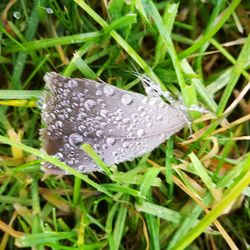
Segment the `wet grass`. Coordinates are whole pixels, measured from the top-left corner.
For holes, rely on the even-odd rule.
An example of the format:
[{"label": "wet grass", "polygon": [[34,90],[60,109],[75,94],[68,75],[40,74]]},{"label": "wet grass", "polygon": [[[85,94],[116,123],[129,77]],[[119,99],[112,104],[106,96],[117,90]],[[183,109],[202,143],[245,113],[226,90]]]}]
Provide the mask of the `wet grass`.
[{"label": "wet grass", "polygon": [[[249,249],[249,234],[249,189],[250,177],[249,130],[250,108],[248,91],[250,87],[248,70],[250,65],[249,1],[234,0],[230,1],[182,1],[178,4],[167,1],[88,1],[77,0],[65,2],[37,0],[31,3],[23,1],[1,1],[0,6],[1,13],[0,36],[0,73],[1,77],[0,104],[0,250],[25,248],[42,249],[231,249]],[[175,96],[181,96],[186,106],[197,105],[204,107],[209,112],[205,114],[190,112],[192,119],[192,135],[187,127],[172,137],[151,153],[132,161],[108,169],[87,145],[82,146],[102,167],[106,174],[83,175],[60,161],[39,151],[41,144],[39,139],[40,119],[40,110],[37,106],[37,101],[44,88],[43,75],[52,70],[71,77],[99,78],[117,87],[143,93],[142,85],[131,72],[136,69],[159,83],[163,90],[169,90]],[[41,161],[47,161],[73,174],[68,176],[45,176],[40,169]]]}]

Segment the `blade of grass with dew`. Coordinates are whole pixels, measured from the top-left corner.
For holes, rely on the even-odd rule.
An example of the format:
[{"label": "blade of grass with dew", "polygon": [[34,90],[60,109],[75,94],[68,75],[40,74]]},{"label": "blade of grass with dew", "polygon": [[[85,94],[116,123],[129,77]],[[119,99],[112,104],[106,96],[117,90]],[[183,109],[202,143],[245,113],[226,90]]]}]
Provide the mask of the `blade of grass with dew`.
[{"label": "blade of grass with dew", "polygon": [[165,178],[168,185],[168,199],[171,200],[172,200],[173,196],[173,192],[174,186],[172,175],[173,175],[172,162],[173,164],[173,138],[172,136],[167,140],[167,144],[165,154]]},{"label": "blade of grass with dew", "polygon": [[107,165],[102,161],[100,157],[95,151],[90,144],[83,144],[81,147],[88,156],[99,166],[100,166],[100,167],[107,175],[108,176],[111,178],[112,178],[112,173]]},{"label": "blade of grass with dew", "polygon": [[22,44],[22,47],[14,45],[11,45],[5,48],[5,53],[12,53],[20,51],[27,52],[34,50],[38,50],[51,47],[54,47],[58,45],[65,45],[81,43],[95,40],[101,37],[102,33],[100,32],[87,32],[89,33],[78,34],[60,37],[43,39],[30,42],[26,42]]},{"label": "blade of grass with dew", "polygon": [[183,218],[183,216],[179,213],[173,210],[167,208],[147,201],[144,201],[140,204],[136,204],[136,208],[138,211],[146,213],[163,219],[177,224],[180,223]]},{"label": "blade of grass with dew", "polygon": [[43,92],[42,90],[0,90],[0,101],[1,99],[3,100],[20,99],[37,99],[42,96]]},{"label": "blade of grass with dew", "polygon": [[73,205],[77,206],[78,205],[79,205],[81,195],[80,191],[82,182],[80,178],[79,177],[75,177],[74,180],[73,196],[72,201]]},{"label": "blade of grass with dew", "polygon": [[[121,172],[114,173],[112,177],[112,180],[120,183],[126,182],[124,183],[129,184],[141,185],[144,179],[144,177],[140,174],[136,173],[133,171],[131,172],[129,171],[125,173]],[[155,187],[159,187],[161,186],[161,182],[160,178],[155,178],[151,184],[151,185]]]},{"label": "blade of grass with dew", "polygon": [[83,75],[85,77],[89,79],[96,80],[98,78],[96,74],[88,65],[76,52],[74,55],[74,63],[75,65],[78,69]]},{"label": "blade of grass with dew", "polygon": [[[160,171],[160,169],[158,168],[151,168],[147,170],[146,174],[144,174],[142,184],[141,182],[140,189],[140,193],[142,197],[147,197],[148,193],[151,188],[152,184],[156,178]],[[138,202],[138,204],[140,204],[142,203],[144,199],[139,199]]]},{"label": "blade of grass with dew", "polygon": [[[173,3],[166,3],[166,7],[162,18],[163,25],[164,25],[169,35],[171,33],[175,19],[176,17],[179,4]],[[168,47],[164,40],[165,39],[161,36],[158,36],[158,37],[155,50],[154,63],[154,67],[165,59],[167,51],[168,51]],[[139,1],[140,3],[142,2],[140,1]]]},{"label": "blade of grass with dew", "polygon": [[156,217],[148,213],[145,213],[144,218],[145,216],[147,228],[149,233],[149,241],[150,245],[149,249],[160,250],[160,246],[159,231],[159,219]]},{"label": "blade of grass with dew", "polygon": [[70,232],[45,232],[41,233],[33,234],[22,236],[16,239],[15,242],[16,246],[19,247],[34,247],[32,246],[43,244],[57,242],[58,240],[69,239],[76,236],[76,232],[72,231]]},{"label": "blade of grass with dew", "polygon": [[126,15],[119,18],[112,22],[111,24],[104,28],[104,34],[110,33],[112,30],[119,29],[123,27],[129,26],[130,25],[136,23],[136,15],[134,14],[126,14]]},{"label": "blade of grass with dew", "polygon": [[137,197],[144,199],[146,198],[142,196],[139,191],[128,187],[123,185],[124,186],[117,184],[102,184],[102,186],[103,186],[108,190],[112,192],[122,193],[124,194],[128,194],[132,196]]},{"label": "blade of grass with dew", "polygon": [[113,227],[114,220],[115,214],[116,214],[119,207],[119,204],[115,202],[111,208],[109,208],[109,212],[107,216],[106,225],[106,231],[107,237],[109,244],[109,249],[114,250],[116,245],[115,243],[115,239],[112,231]]},{"label": "blade of grass with dew", "polygon": [[[37,180],[33,179],[31,186],[32,205],[32,209],[33,211],[32,216],[33,214],[32,223],[32,230],[31,235],[38,233],[41,233],[42,231],[41,227],[42,223],[40,216],[40,202],[38,189],[38,185]],[[38,249],[43,249],[43,248],[36,245],[35,247]]]},{"label": "blade of grass with dew", "polygon": [[93,43],[91,42],[87,42],[76,51],[68,64],[63,72],[63,75],[67,77],[71,77],[72,74],[77,68],[75,64],[76,57],[81,57],[87,53],[91,48],[93,45]]},{"label": "blade of grass with dew", "polygon": [[[144,8],[146,12],[154,21],[159,32],[161,36],[164,40],[169,53],[173,64],[175,69],[178,80],[182,93],[182,94],[186,93],[184,91],[186,87],[186,86],[178,58],[173,44],[170,36],[169,31],[165,26],[161,17],[153,2],[151,0],[147,0],[143,2]],[[176,17],[172,14],[172,18]],[[183,96],[184,100],[185,103],[185,96]]]}]

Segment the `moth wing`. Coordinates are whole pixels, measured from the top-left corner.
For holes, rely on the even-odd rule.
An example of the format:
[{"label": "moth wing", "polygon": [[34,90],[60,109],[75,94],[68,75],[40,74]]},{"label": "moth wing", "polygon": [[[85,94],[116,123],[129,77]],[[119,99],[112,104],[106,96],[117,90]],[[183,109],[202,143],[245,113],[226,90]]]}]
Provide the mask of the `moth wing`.
[{"label": "moth wing", "polygon": [[[103,159],[107,165],[121,162],[132,159],[152,150],[173,134],[185,126],[187,122],[186,117],[176,109],[162,101],[159,97],[155,97],[151,98],[143,95],[119,89],[110,85],[86,79],[73,79],[61,76],[53,72],[45,74],[46,87],[51,91],[44,96],[45,104],[43,109],[42,118],[46,126],[42,136],[44,143],[43,149],[50,155],[54,155],[72,167],[82,172],[87,172],[100,171],[100,169],[85,153],[80,147],[83,143],[89,143]],[[52,166],[48,165],[46,166],[52,168]]]}]

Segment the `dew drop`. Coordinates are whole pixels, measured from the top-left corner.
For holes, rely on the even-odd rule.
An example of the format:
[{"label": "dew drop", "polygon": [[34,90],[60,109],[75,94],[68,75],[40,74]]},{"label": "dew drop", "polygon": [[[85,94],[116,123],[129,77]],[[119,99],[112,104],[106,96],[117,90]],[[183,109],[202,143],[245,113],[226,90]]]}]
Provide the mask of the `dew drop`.
[{"label": "dew drop", "polygon": [[133,100],[131,96],[132,95],[126,94],[124,94],[123,96],[122,94],[121,101],[124,105],[128,105],[132,104]]},{"label": "dew drop", "polygon": [[144,111],[144,107],[143,106],[139,106],[138,109],[139,113],[140,112]]},{"label": "dew drop", "polygon": [[145,133],[144,129],[139,129],[137,132],[137,136],[140,137],[142,137]]},{"label": "dew drop", "polygon": [[49,14],[53,14],[53,10],[50,8],[46,8],[47,13]]},{"label": "dew drop", "polygon": [[20,19],[21,15],[22,14],[18,11],[14,11],[13,14],[14,18],[19,19]]},{"label": "dew drop", "polygon": [[94,150],[99,151],[101,148],[102,147],[98,144],[94,144],[93,146]]},{"label": "dew drop", "polygon": [[79,165],[78,168],[79,171],[83,171],[84,169],[84,165]]},{"label": "dew drop", "polygon": [[101,96],[103,94],[101,90],[99,88],[96,92],[97,97],[98,96]]},{"label": "dew drop", "polygon": [[73,146],[80,146],[83,142],[83,136],[77,133],[73,133],[69,135],[69,144]]},{"label": "dew drop", "polygon": [[96,103],[93,99],[89,99],[85,101],[84,106],[87,110],[93,109],[96,105]]},{"label": "dew drop", "polygon": [[130,146],[130,142],[129,141],[125,141],[124,143],[123,141],[123,147],[125,148],[129,148]]},{"label": "dew drop", "polygon": [[107,123],[103,122],[101,122],[100,125],[101,128],[105,128],[107,125]]},{"label": "dew drop", "polygon": [[80,132],[83,132],[87,129],[86,128],[82,123],[78,128]]},{"label": "dew drop", "polygon": [[60,160],[63,160],[64,159],[64,155],[60,152],[57,152],[54,156]]},{"label": "dew drop", "polygon": [[105,118],[107,117],[108,113],[108,111],[104,109],[100,110],[100,115]]},{"label": "dew drop", "polygon": [[115,94],[115,89],[108,85],[105,85],[103,89],[103,91],[107,96],[111,96]]},{"label": "dew drop", "polygon": [[152,126],[152,122],[149,122],[145,125],[149,128],[153,127]]},{"label": "dew drop", "polygon": [[68,87],[72,89],[77,87],[78,86],[78,82],[76,80],[72,79],[68,81]]},{"label": "dew drop", "polygon": [[162,115],[158,115],[156,119],[158,120],[156,121],[162,121],[163,120],[163,116]]},{"label": "dew drop", "polygon": [[97,130],[96,132],[96,136],[99,137],[101,137],[102,136],[104,132],[101,130]]},{"label": "dew drop", "polygon": [[118,153],[114,151],[115,152],[112,152],[113,157],[117,157],[118,155]]},{"label": "dew drop", "polygon": [[115,138],[109,137],[109,139],[108,137],[106,141],[107,143],[107,144],[111,146],[115,144]]}]

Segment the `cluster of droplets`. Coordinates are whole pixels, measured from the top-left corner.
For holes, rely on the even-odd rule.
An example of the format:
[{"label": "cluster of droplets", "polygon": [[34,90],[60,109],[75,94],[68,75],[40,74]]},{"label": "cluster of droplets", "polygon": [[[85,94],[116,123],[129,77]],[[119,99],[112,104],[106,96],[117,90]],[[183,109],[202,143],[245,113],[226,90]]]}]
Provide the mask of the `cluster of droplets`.
[{"label": "cluster of droplets", "polygon": [[[170,135],[166,132],[170,122],[168,118],[172,116],[177,116],[177,112],[158,97],[149,98],[142,95],[121,90],[112,86],[85,79],[75,79],[65,78],[53,72],[45,75],[46,86],[49,91],[44,98],[42,118],[47,127],[44,137],[45,143],[44,150],[54,148],[52,154],[59,159],[76,169],[82,172],[91,172],[96,170],[100,170],[96,165],[84,152],[80,147],[84,143],[90,143],[96,151],[108,165],[132,159],[154,148]],[[177,131],[185,125],[179,122],[179,126],[173,128],[171,134]]]}]

